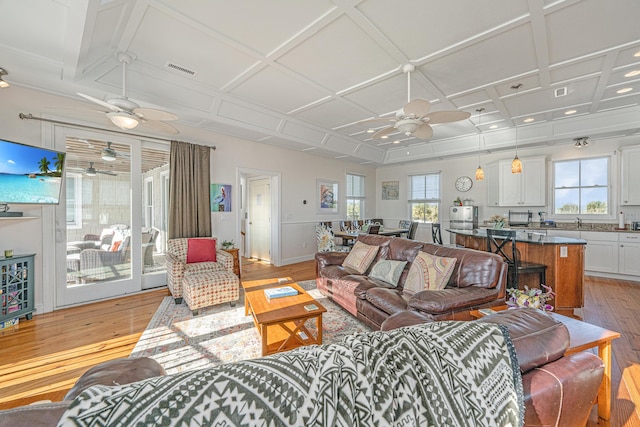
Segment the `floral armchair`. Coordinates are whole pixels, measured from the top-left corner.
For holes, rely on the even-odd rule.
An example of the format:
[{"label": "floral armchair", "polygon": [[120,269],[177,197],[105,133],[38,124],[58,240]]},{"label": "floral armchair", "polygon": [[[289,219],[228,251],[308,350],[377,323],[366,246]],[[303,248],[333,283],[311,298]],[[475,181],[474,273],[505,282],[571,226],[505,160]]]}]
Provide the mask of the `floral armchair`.
[{"label": "floral armchair", "polygon": [[[167,249],[165,253],[166,258],[167,280],[168,287],[174,299],[176,304],[182,303],[183,291],[182,281],[186,276],[208,272],[223,271],[233,272],[233,256],[227,252],[220,250],[216,250],[216,262],[205,262],[187,263],[188,238],[174,238],[167,241]],[[216,241],[215,237],[200,239],[210,239]]]},{"label": "floral armchair", "polygon": [[318,249],[318,252],[349,252],[351,248],[346,246],[339,246],[335,244],[332,228],[325,225],[317,225],[315,228],[316,232],[316,236]]}]

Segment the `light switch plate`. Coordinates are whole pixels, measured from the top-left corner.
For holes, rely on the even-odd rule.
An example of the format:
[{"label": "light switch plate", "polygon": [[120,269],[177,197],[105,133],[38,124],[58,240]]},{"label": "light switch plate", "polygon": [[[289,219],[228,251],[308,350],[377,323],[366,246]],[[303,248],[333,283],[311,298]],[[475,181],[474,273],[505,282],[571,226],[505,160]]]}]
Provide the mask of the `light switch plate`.
[{"label": "light switch plate", "polygon": [[560,249],[560,257],[564,258],[567,257],[568,257],[568,248],[565,246],[561,246]]}]

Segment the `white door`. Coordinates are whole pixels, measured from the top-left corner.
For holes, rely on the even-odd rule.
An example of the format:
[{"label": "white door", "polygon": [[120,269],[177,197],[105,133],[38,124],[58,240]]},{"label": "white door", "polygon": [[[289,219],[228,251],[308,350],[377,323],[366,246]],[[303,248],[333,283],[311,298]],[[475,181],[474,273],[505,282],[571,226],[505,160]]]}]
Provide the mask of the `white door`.
[{"label": "white door", "polygon": [[271,247],[271,178],[262,178],[258,179],[249,179],[249,227],[250,251],[250,257],[264,261],[271,261],[270,247]]}]

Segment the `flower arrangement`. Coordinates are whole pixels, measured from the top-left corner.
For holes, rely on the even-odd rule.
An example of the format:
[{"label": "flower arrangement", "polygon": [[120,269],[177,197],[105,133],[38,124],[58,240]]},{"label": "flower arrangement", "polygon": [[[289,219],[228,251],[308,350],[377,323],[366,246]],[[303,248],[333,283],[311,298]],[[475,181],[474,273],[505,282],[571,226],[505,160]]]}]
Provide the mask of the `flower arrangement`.
[{"label": "flower arrangement", "polygon": [[489,221],[494,223],[494,228],[499,229],[503,228],[505,224],[505,217],[501,215],[493,215],[493,216],[489,218]]},{"label": "flower arrangement", "polygon": [[234,241],[232,240],[224,240],[221,244],[222,248],[224,249],[228,249],[233,248],[234,244]]},{"label": "flower arrangement", "polygon": [[540,284],[543,289],[533,288],[529,289],[526,285],[524,290],[516,289],[508,289],[509,299],[507,302],[509,308],[525,307],[539,309],[543,311],[552,311],[554,307],[546,303],[553,299],[556,295],[550,287]]}]

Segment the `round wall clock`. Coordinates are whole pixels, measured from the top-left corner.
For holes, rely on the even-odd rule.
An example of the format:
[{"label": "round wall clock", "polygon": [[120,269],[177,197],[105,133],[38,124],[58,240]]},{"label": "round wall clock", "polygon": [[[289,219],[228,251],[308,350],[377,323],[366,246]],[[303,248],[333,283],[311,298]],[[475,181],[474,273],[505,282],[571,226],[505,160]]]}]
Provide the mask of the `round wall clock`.
[{"label": "round wall clock", "polygon": [[465,192],[470,190],[473,184],[473,183],[470,177],[466,176],[460,176],[455,182],[455,186],[458,191],[460,191]]}]

